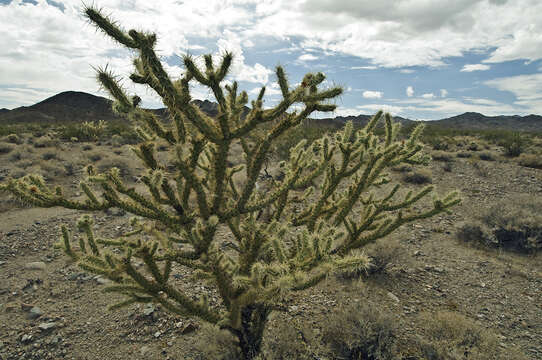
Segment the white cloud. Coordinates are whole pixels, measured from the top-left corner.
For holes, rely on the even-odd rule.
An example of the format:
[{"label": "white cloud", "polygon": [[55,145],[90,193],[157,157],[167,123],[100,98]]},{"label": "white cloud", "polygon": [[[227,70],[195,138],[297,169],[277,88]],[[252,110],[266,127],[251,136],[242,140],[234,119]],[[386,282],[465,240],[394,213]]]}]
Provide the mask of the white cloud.
[{"label": "white cloud", "polygon": [[534,0],[519,0],[503,2],[480,0],[433,1],[421,0],[398,1],[394,0],[346,0],[339,3],[333,0],[312,0],[306,1],[278,0],[270,5],[256,6],[264,10],[257,13],[263,16],[255,23],[253,31],[272,35],[282,39],[294,37],[306,38],[303,44],[316,48],[326,49],[370,60],[375,65],[388,67],[423,66],[444,66],[444,58],[460,56],[467,52],[496,48],[486,62],[497,62],[518,59],[536,60],[542,58],[542,39],[538,34],[542,33],[542,23],[538,18],[542,10],[542,2]]},{"label": "white cloud", "polygon": [[402,69],[398,71],[401,73],[408,74],[414,73],[414,70],[412,69]]},{"label": "white cloud", "polygon": [[489,65],[481,64],[467,64],[459,71],[464,72],[482,71],[486,71],[490,69],[491,68]]},{"label": "white cloud", "polygon": [[414,94],[414,90],[412,86],[408,86],[406,89],[406,94],[408,97],[412,97]]},{"label": "white cloud", "polygon": [[318,59],[318,57],[314,55],[310,54],[304,54],[298,57],[299,62],[300,61],[313,61]]},{"label": "white cloud", "polygon": [[371,99],[378,99],[382,98],[383,92],[377,91],[370,91],[366,90],[368,91],[363,91],[362,95],[364,98]]},{"label": "white cloud", "polygon": [[358,109],[367,113],[371,114],[375,113],[380,110],[382,110],[385,112],[389,112],[390,114],[395,116],[400,114],[404,111],[403,107],[399,106],[392,105],[386,104],[369,104],[367,105],[362,105],[355,107]]},{"label": "white cloud", "polygon": [[420,96],[423,98],[426,99],[431,99],[435,98],[435,95],[432,93],[426,93]]},{"label": "white cloud", "polygon": [[499,78],[487,81],[484,84],[502,91],[507,91],[511,93],[516,97],[516,101],[514,103],[524,110],[523,112],[532,113],[542,113],[542,73],[536,73],[538,74],[523,75]]},{"label": "white cloud", "polygon": [[437,98],[433,99],[415,98],[404,100],[398,102],[398,106],[402,107],[403,111],[408,111],[411,113],[423,114],[426,119],[435,119],[448,117],[467,112],[479,112],[489,116],[493,116],[507,114],[516,114],[520,112],[517,106],[497,102],[487,103],[474,99],[463,101],[452,98]]},{"label": "white cloud", "polygon": [[349,68],[351,69],[349,70],[375,70],[379,68],[376,66],[354,66]]},{"label": "white cloud", "polygon": [[445,89],[440,89],[440,96],[444,98],[445,97],[448,95],[448,91]]},{"label": "white cloud", "polygon": [[217,45],[219,49],[219,54],[228,51],[233,53],[233,60],[230,73],[237,81],[245,81],[255,83],[266,84],[269,80],[269,75],[273,73],[271,70],[258,63],[257,63],[252,66],[245,64],[245,58],[242,46],[242,39],[234,32],[227,30],[225,30],[222,38],[218,40]]}]

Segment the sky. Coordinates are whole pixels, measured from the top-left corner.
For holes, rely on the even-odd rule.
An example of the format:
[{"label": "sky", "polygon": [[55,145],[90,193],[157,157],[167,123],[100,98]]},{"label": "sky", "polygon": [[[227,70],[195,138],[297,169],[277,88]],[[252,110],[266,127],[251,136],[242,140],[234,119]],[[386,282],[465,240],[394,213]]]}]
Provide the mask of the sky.
[{"label": "sky", "polygon": [[[159,38],[156,49],[170,75],[175,78],[183,74],[182,55],[191,54],[200,62],[203,54],[211,53],[216,59],[227,50],[235,54],[229,81],[235,80],[254,99],[262,86],[266,86],[265,106],[271,106],[281,100],[274,71],[278,64],[284,68],[293,87],[309,72],[322,72],[327,76],[323,87],[342,86],[345,91],[335,102],[338,106],[334,114],[320,114],[316,117],[370,114],[382,109],[394,115],[415,119],[439,119],[472,111],[491,116],[542,114],[542,0],[206,0],[102,0],[90,0],[124,28],[155,32]],[[128,91],[143,97],[143,106],[154,108],[162,106],[159,98],[151,90],[130,83],[132,53],[97,30],[82,16],[82,0],[0,0],[0,108],[13,108],[30,105],[63,91],[83,91],[107,97],[96,81],[94,68],[106,65],[117,74]],[[194,84],[192,91],[194,98],[213,100],[210,91]]]}]

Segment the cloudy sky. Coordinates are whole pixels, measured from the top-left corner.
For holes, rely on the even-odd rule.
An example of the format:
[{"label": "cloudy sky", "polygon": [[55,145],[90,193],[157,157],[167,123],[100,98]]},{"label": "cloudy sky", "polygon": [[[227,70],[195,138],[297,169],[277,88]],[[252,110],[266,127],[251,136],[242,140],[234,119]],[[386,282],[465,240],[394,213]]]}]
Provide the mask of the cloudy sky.
[{"label": "cloudy sky", "polygon": [[[225,50],[232,51],[235,57],[231,78],[239,81],[242,88],[254,97],[262,85],[268,86],[266,104],[271,105],[279,99],[280,92],[275,84],[274,67],[283,65],[293,85],[307,72],[322,71],[327,75],[327,85],[343,85],[345,93],[336,103],[340,106],[335,115],[370,114],[381,108],[394,114],[415,119],[438,119],[473,110],[488,115],[542,113],[542,0],[212,0],[160,1],[138,0],[98,0],[93,1],[125,27],[156,32],[159,38],[157,49],[172,77],[181,74],[180,55],[188,53],[197,56],[208,53],[219,54]],[[95,81],[92,67],[108,65],[124,78],[129,74],[131,53],[98,32],[81,16],[81,0],[0,0],[0,107],[13,108],[34,103],[62,91],[77,90],[104,96]],[[124,85],[144,99],[144,106],[160,107],[159,99],[143,87],[132,87],[127,80]],[[202,88],[194,87],[194,98],[210,98],[210,94]]]}]

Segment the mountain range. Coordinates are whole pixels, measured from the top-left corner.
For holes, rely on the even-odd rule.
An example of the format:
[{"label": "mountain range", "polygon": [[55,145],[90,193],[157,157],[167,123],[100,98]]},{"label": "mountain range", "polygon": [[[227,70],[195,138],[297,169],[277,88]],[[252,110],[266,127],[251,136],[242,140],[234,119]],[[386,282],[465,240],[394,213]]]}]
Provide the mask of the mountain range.
[{"label": "mountain range", "polygon": [[[121,119],[111,109],[112,100],[82,92],[66,91],[48,98],[31,106],[23,106],[9,110],[4,108],[0,110],[0,124],[37,123],[54,123],[77,122],[100,120],[116,120]],[[474,129],[478,130],[493,129],[504,129],[518,131],[542,132],[542,116],[536,115],[519,116],[515,115],[486,116],[475,112],[468,112],[452,117],[424,122],[445,127],[460,129]],[[310,120],[319,123],[337,126],[343,125],[347,120],[356,123],[365,123],[371,115],[361,115],[356,116],[338,117]],[[204,112],[214,117],[218,113],[217,104],[206,100],[193,100]],[[400,117],[394,117],[395,120],[405,124],[410,124],[417,121]],[[165,115],[165,108],[152,110],[159,115]]]}]

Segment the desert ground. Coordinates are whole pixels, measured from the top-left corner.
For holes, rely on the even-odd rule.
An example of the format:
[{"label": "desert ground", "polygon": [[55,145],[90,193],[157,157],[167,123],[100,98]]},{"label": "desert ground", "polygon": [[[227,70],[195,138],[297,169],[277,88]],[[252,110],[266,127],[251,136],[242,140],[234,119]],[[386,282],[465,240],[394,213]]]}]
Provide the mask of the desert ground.
[{"label": "desert ground", "polygon": [[[388,348],[391,353],[366,359],[542,359],[542,261],[536,247],[526,249],[513,245],[488,244],[469,235],[467,225],[479,222],[490,212],[521,213],[523,201],[542,201],[542,170],[507,156],[502,146],[477,138],[447,138],[450,145],[444,149],[428,144],[425,151],[434,156],[429,168],[398,168],[391,171],[392,178],[413,190],[430,181],[440,194],[455,189],[460,190],[463,201],[453,212],[406,226],[366,250],[377,265],[369,272],[348,277],[330,277],[316,287],[297,294],[290,299],[284,312],[276,312],[269,325],[264,347],[266,359],[347,359],[348,348],[359,342]],[[173,315],[154,305],[134,305],[122,310],[108,311],[106,306],[113,302],[112,295],[102,292],[108,280],[87,273],[72,264],[55,243],[59,240],[61,224],[67,224],[75,232],[75,223],[81,212],[56,208],[42,209],[32,208],[19,203],[6,194],[0,194],[0,359],[200,359],[218,357],[225,340],[195,318],[184,318]],[[0,142],[0,182],[32,172],[41,173],[49,183],[62,185],[70,196],[81,196],[78,184],[84,166],[91,162],[101,169],[119,167],[124,177],[135,182],[143,167],[129,149],[130,145],[111,139],[92,141],[59,140],[46,134],[18,133],[16,138],[5,135]],[[130,214],[115,210],[104,213],[92,213],[99,236],[114,237],[128,230]],[[172,275],[176,284],[194,295],[210,290],[187,282],[186,275],[180,270]],[[531,142],[531,163],[540,159],[540,138]],[[361,318],[364,328],[356,328],[355,318]],[[532,217],[537,217],[535,203]]]}]

